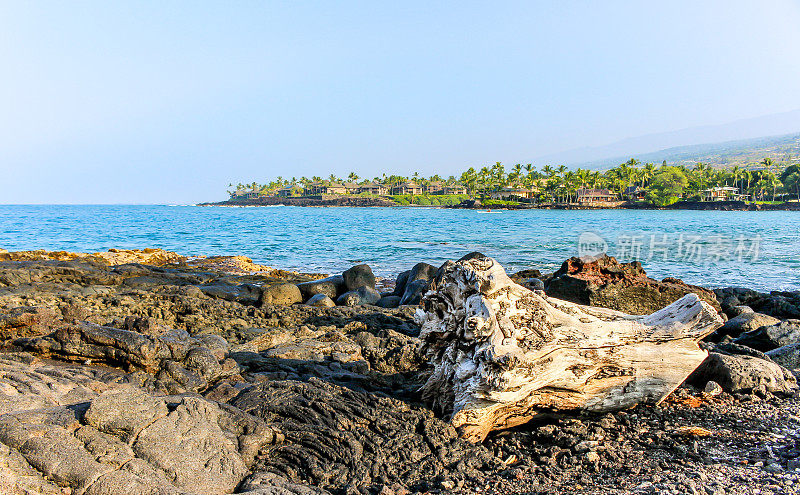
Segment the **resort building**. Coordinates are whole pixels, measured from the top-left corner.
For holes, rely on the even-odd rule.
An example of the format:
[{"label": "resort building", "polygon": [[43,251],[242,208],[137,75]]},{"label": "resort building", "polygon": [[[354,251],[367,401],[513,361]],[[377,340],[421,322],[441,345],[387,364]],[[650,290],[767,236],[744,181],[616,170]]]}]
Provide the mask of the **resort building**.
[{"label": "resort building", "polygon": [[377,195],[388,195],[388,189],[386,185],[382,183],[376,182],[368,182],[370,183],[360,185],[358,189],[359,194],[363,193],[367,193]]},{"label": "resort building", "polygon": [[606,203],[618,201],[617,197],[607,189],[597,189],[581,188],[576,190],[576,199],[579,204],[602,203]]},{"label": "resort building", "polygon": [[416,182],[412,181],[405,181],[407,182],[400,183],[396,185],[391,188],[391,194],[396,195],[407,195],[409,194],[418,195],[422,194],[422,189]]},{"label": "resort building", "polygon": [[434,181],[432,182],[427,182],[422,185],[423,193],[426,194],[433,195],[438,194],[442,194],[443,187],[443,183],[440,181]]},{"label": "resort building", "polygon": [[445,184],[442,188],[440,192],[433,194],[456,195],[463,195],[467,194],[467,188],[460,184],[456,184],[448,185]]}]

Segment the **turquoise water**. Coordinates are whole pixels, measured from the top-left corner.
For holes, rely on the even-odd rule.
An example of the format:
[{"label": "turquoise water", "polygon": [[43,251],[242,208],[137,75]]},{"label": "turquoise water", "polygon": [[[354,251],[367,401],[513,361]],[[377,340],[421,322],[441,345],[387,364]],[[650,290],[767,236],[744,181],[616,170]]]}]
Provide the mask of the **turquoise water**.
[{"label": "turquoise water", "polygon": [[92,206],[16,205],[0,207],[0,247],[9,250],[41,249],[79,251],[100,251],[112,248],[158,247],[190,255],[242,254],[270,266],[309,272],[337,272],[361,261],[370,264],[378,275],[391,276],[422,260],[436,265],[475,250],[491,255],[509,269],[538,268],[544,271],[556,270],[563,260],[578,253],[578,238],[585,231],[583,240],[595,240],[598,235],[608,246],[607,251],[625,261],[639,259],[653,278],[672,276],[707,287],[742,286],[765,290],[800,290],[800,212],[768,212],[581,210],[576,211],[536,210],[483,212],[479,211],[417,208],[308,208],[294,207],[238,208],[180,206]]}]

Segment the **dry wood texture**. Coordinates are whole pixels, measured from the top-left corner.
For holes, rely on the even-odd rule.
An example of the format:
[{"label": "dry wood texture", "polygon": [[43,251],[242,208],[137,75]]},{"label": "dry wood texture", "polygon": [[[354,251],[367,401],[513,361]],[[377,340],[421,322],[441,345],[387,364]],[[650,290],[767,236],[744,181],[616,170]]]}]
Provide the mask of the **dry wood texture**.
[{"label": "dry wood texture", "polygon": [[513,282],[497,262],[487,256],[445,263],[422,302],[416,318],[422,327],[421,335],[423,350],[434,365],[434,371],[423,390],[424,396],[443,412],[451,414],[451,421],[464,438],[481,442],[490,431],[522,424],[541,412],[578,409],[600,412],[626,408],[642,402],[657,403],[677,387],[708,356],[696,343],[723,323],[712,307],[691,293],[649,316],[634,316],[607,309],[584,306],[549,297],[540,291],[533,292]]}]

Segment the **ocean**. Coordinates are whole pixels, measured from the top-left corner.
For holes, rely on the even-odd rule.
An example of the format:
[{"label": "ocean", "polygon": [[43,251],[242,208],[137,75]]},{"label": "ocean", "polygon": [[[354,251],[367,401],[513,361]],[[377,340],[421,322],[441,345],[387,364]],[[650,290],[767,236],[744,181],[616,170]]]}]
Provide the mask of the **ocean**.
[{"label": "ocean", "polygon": [[413,207],[401,208],[208,207],[153,205],[0,205],[0,247],[9,251],[38,249],[89,252],[118,248],[158,247],[188,255],[245,255],[257,262],[284,269],[312,272],[337,273],[357,263],[368,263],[379,276],[393,276],[421,261],[437,265],[476,250],[493,257],[510,271],[533,268],[546,272],[556,270],[567,257],[604,251],[623,261],[639,260],[652,278],[676,277],[693,284],[711,287],[741,286],[760,290],[800,290],[800,212],[597,210],[559,210],[483,211]]}]

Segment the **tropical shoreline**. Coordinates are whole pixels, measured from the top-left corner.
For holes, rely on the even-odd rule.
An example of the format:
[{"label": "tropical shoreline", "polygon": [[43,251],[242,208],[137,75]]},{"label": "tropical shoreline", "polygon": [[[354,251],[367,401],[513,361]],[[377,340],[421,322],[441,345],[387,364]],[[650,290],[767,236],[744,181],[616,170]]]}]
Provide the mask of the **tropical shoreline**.
[{"label": "tropical shoreline", "polygon": [[359,196],[343,196],[333,199],[262,197],[264,198],[242,199],[199,203],[195,206],[252,207],[287,206],[310,207],[417,207],[451,209],[484,209],[509,210],[544,209],[563,210],[707,210],[730,211],[800,211],[800,202],[766,203],[748,203],[741,201],[679,201],[667,206],[660,206],[637,202],[623,202],[614,205],[600,204],[567,204],[553,203],[531,204],[501,204],[489,202],[485,204],[479,200],[467,200],[455,205],[420,205],[416,204],[402,205],[394,202],[389,198],[374,198]]}]

